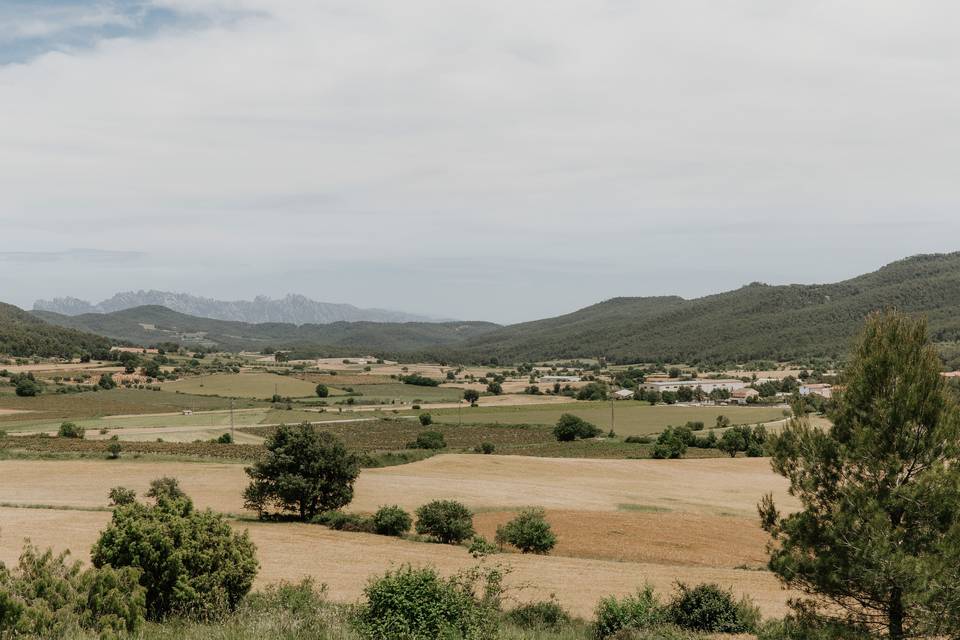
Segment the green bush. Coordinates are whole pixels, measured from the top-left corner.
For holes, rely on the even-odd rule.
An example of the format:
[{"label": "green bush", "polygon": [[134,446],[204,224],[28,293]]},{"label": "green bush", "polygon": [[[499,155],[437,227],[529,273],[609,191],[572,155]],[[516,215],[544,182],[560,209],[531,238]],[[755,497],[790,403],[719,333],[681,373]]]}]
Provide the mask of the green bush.
[{"label": "green bush", "polygon": [[667,619],[664,609],[655,594],[652,587],[648,585],[641,591],[636,594],[619,599],[612,596],[602,599],[596,609],[596,620],[594,626],[594,635],[597,640],[602,640],[613,637],[616,633],[623,629],[645,629],[662,625]]},{"label": "green bush", "polygon": [[229,432],[225,432],[217,438],[216,442],[220,444],[233,444],[233,436]]},{"label": "green bush", "polygon": [[435,431],[428,431],[419,433],[416,440],[408,444],[408,448],[413,449],[422,449],[435,450],[442,449],[446,447],[445,439],[442,433]]},{"label": "green bush", "polygon": [[600,435],[604,432],[594,425],[573,414],[566,413],[561,415],[554,428],[553,433],[558,442],[567,442],[581,439],[592,438]]},{"label": "green bush", "polygon": [[495,447],[494,443],[488,442],[484,442],[474,449],[476,452],[484,454],[491,454],[495,452]]},{"label": "green bush", "polygon": [[371,518],[358,514],[345,512],[338,510],[331,510],[319,514],[310,521],[316,524],[321,524],[335,530],[370,533],[374,533],[374,525]]},{"label": "green bush", "polygon": [[15,394],[20,397],[33,397],[39,395],[42,390],[40,384],[29,378],[23,377],[20,378],[15,387]]},{"label": "green bush", "polygon": [[683,628],[698,631],[717,633],[745,633],[754,631],[760,620],[759,610],[752,602],[745,598],[737,601],[729,590],[724,589],[715,584],[702,584],[692,588],[680,583],[677,591],[668,608],[668,612],[671,622]]},{"label": "green bush", "polygon": [[410,530],[412,525],[412,518],[406,511],[397,505],[380,507],[372,518],[373,531],[379,535],[396,536],[402,536]]},{"label": "green bush", "polygon": [[421,413],[418,418],[421,425],[424,426],[429,426],[433,421],[431,414],[427,413]]},{"label": "green bush", "polygon": [[158,500],[162,498],[173,500],[185,498],[187,497],[180,487],[179,482],[176,478],[165,476],[151,481],[149,490],[147,491],[146,496]]},{"label": "green bush", "polygon": [[507,621],[525,630],[541,630],[558,631],[571,620],[569,615],[555,600],[549,600],[521,605],[509,611],[505,616]]},{"label": "green bush", "polygon": [[82,570],[80,562],[68,563],[66,553],[54,556],[50,549],[42,553],[28,543],[22,551],[17,567],[11,571],[0,563],[0,638],[25,635],[43,638],[51,638],[75,635],[82,629],[95,632],[99,638],[112,638],[138,629],[145,619],[145,591],[139,582],[140,575],[138,569],[105,567]]},{"label": "green bush", "polygon": [[683,427],[679,428],[668,427],[657,437],[657,442],[652,453],[652,457],[656,459],[675,459],[682,458],[685,454],[688,447],[687,442],[689,430]]},{"label": "green bush", "polygon": [[485,537],[478,535],[474,535],[471,539],[470,543],[468,547],[468,552],[475,558],[480,558],[497,553],[499,548],[494,544],[488,541]]},{"label": "green bush", "polygon": [[136,495],[136,491],[120,486],[110,488],[109,495],[111,506],[122,506],[131,504],[135,501]]},{"label": "green bush", "polygon": [[416,511],[416,533],[423,535],[429,535],[441,543],[448,544],[458,544],[474,535],[474,530],[471,511],[464,504],[450,500],[437,500],[422,506]]},{"label": "green bush", "polygon": [[[365,599],[356,612],[354,623],[359,636],[366,640],[435,640],[445,638],[463,640],[492,640],[497,637],[500,576],[494,572],[481,576],[479,572],[471,572],[444,579],[432,568],[414,568],[405,566],[372,580],[364,591]],[[482,590],[483,595],[475,595]],[[482,579],[483,585],[477,584]]]},{"label": "green bush", "polygon": [[63,422],[58,429],[58,437],[68,438],[83,439],[85,434],[85,430],[72,422]]},{"label": "green bush", "polygon": [[132,567],[141,570],[140,583],[146,590],[146,609],[148,619],[161,619],[173,613],[188,615],[209,615],[234,609],[250,589],[258,568],[254,546],[247,533],[236,534],[223,517],[208,510],[201,512],[194,510],[192,502],[186,497],[174,498],[160,491],[155,505],[149,506],[136,502],[116,507],[111,521],[91,550],[93,566]]},{"label": "green bush", "polygon": [[122,452],[122,448],[121,444],[117,441],[112,441],[107,444],[108,459],[119,459]]},{"label": "green bush", "polygon": [[326,385],[322,384],[318,384],[315,390],[317,396],[321,398],[325,398],[329,396],[329,389]]},{"label": "green bush", "polygon": [[497,529],[497,543],[506,543],[515,547],[523,553],[547,554],[556,545],[556,537],[553,533],[549,523],[545,520],[545,514],[543,508],[530,508],[522,511],[513,519]]}]

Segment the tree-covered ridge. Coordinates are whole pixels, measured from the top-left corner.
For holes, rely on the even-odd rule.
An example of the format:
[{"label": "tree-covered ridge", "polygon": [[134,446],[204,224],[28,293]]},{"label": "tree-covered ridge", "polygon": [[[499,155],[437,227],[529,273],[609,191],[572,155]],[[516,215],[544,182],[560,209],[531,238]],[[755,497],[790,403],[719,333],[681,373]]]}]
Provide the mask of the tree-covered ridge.
[{"label": "tree-covered ridge", "polygon": [[893,263],[874,272],[835,284],[772,286],[754,282],[737,290],[689,300],[674,297],[658,298],[615,298],[557,318],[509,326],[480,336],[464,345],[464,357],[495,357],[504,362],[515,361],[604,356],[613,361],[745,361],[759,359],[777,360],[810,357],[840,357],[857,327],[870,312],[888,308],[927,315],[933,340],[938,342],[960,340],[960,253],[918,256]]},{"label": "tree-covered ridge", "polygon": [[38,356],[43,357],[70,357],[88,355],[97,357],[106,355],[109,351],[111,344],[108,339],[91,333],[51,325],[12,305],[0,303],[0,353],[20,357]]}]

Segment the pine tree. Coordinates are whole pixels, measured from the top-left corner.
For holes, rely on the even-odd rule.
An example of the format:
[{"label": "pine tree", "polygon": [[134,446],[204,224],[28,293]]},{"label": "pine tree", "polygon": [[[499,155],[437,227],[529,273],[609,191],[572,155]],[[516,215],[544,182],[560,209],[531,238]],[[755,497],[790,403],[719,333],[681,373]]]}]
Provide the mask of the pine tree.
[{"label": "pine tree", "polygon": [[921,635],[955,635],[960,629],[960,491],[960,414],[940,372],[940,362],[926,335],[926,323],[893,311],[870,316],[844,373],[845,385],[829,415],[834,426],[826,430],[812,427],[804,416],[797,417],[773,443],[773,469],[790,480],[790,493],[801,501],[801,511],[782,517],[769,494],[758,507],[764,528],[772,535],[769,566],[787,586],[805,592],[807,598],[792,605],[806,619],[829,620],[895,640]]}]

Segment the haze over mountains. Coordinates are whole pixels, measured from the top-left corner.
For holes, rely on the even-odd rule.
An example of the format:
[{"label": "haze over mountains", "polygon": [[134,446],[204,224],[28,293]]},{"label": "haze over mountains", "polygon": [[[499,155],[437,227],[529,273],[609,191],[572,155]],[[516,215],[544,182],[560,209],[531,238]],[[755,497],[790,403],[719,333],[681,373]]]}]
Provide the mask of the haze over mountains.
[{"label": "haze over mountains", "polygon": [[252,323],[201,318],[156,305],[142,306],[106,313],[90,313],[72,316],[36,310],[32,314],[50,324],[141,345],[168,341],[205,344],[229,350],[272,348],[291,349],[306,356],[367,354],[460,362],[523,362],[601,356],[615,362],[733,362],[759,359],[842,358],[864,317],[872,311],[892,308],[927,316],[931,335],[947,361],[960,360],[960,253],[915,256],[888,265],[876,271],[838,283],[776,286],[756,283],[731,291],[689,300],[674,296],[614,298],[559,317],[506,326],[483,322],[336,322],[324,324]]},{"label": "haze over mountains", "polygon": [[298,294],[289,294],[279,299],[272,299],[266,296],[257,296],[252,300],[226,301],[180,293],[153,290],[145,291],[141,290],[117,293],[110,298],[95,304],[78,298],[67,297],[35,301],[33,310],[48,311],[69,316],[91,313],[110,313],[142,306],[162,306],[181,313],[204,318],[255,323],[325,324],[336,322],[434,322],[436,318],[376,308],[366,309],[347,304],[319,302]]}]

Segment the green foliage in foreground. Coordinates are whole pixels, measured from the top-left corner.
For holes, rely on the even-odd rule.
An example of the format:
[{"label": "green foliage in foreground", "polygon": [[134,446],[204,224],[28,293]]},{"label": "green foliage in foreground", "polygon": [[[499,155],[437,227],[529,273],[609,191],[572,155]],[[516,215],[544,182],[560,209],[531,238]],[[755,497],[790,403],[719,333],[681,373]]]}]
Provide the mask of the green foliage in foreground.
[{"label": "green foliage in foreground", "polygon": [[159,493],[154,506],[131,502],[115,508],[111,521],[91,550],[91,558],[95,567],[132,567],[138,571],[140,582],[146,589],[146,613],[149,619],[161,619],[172,614],[210,616],[233,610],[250,589],[258,568],[254,546],[246,533],[236,534],[222,516],[209,510],[196,511],[188,497],[171,497],[169,493]]},{"label": "green foliage in foreground", "polygon": [[68,563],[66,553],[55,556],[48,550],[42,553],[28,543],[21,554],[17,567],[10,571],[0,562],[0,637],[22,635],[49,638],[81,633],[85,629],[106,639],[137,630],[144,623],[146,590],[139,584],[140,572],[132,568],[115,569],[111,567],[82,569],[80,562]]}]

